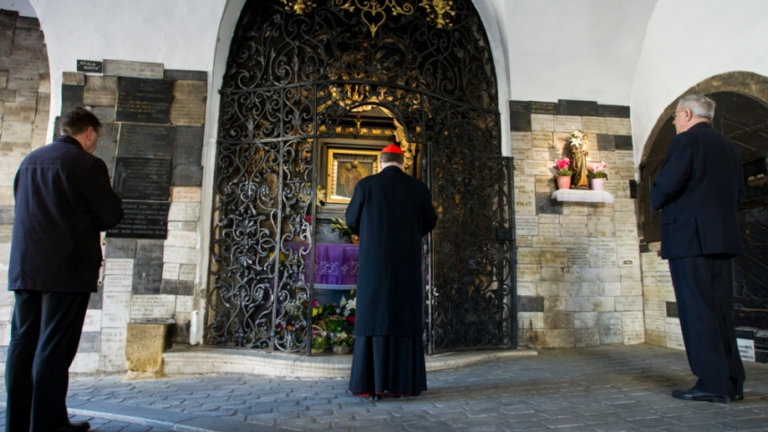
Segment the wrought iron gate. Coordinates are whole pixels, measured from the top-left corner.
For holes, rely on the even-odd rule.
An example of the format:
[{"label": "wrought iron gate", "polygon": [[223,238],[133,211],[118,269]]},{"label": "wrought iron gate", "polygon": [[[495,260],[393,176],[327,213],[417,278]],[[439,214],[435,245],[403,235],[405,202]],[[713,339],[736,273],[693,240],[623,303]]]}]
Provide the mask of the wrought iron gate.
[{"label": "wrought iron gate", "polygon": [[[208,293],[207,340],[209,344],[298,352],[309,351],[307,333],[311,325],[314,225],[304,216],[314,214],[318,139],[332,137],[341,118],[359,106],[377,105],[391,113],[406,130],[408,141],[422,144],[424,181],[431,187],[440,218],[438,227],[428,242],[427,339],[430,351],[483,346],[515,346],[513,210],[511,160],[500,156],[499,119],[494,68],[483,26],[470,0],[439,1],[409,0],[387,2],[376,12],[354,0],[310,0],[250,0],[244,7],[233,40],[221,94],[212,251],[211,288]],[[448,8],[434,9],[437,2]]]}]

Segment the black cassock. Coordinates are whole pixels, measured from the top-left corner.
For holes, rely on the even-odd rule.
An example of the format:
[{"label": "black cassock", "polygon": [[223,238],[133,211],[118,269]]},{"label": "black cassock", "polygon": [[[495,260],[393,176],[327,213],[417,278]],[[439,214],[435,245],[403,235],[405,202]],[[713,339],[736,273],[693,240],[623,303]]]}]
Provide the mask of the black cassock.
[{"label": "black cassock", "polygon": [[391,166],[358,182],[346,213],[346,222],[349,228],[360,237],[360,267],[358,272],[354,354],[349,390],[356,395],[366,396],[372,393],[393,395],[416,396],[426,389],[426,377],[422,333],[422,238],[436,226],[437,215],[432,204],[429,190],[423,182],[406,174],[397,167]]}]

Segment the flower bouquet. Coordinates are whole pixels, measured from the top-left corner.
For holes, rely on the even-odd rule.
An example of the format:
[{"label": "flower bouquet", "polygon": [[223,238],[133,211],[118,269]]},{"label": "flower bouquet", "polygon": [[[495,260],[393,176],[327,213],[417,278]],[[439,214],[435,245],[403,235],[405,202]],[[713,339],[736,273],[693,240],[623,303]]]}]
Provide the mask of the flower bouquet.
[{"label": "flower bouquet", "polygon": [[322,330],[312,330],[311,349],[311,354],[320,354],[324,352],[329,347],[328,338]]},{"label": "flower bouquet", "polygon": [[349,352],[354,344],[354,335],[351,334],[345,331],[336,334],[332,337],[330,342],[332,346],[332,349],[335,354],[345,354]]},{"label": "flower bouquet", "polygon": [[345,219],[331,218],[331,227],[332,231],[337,231],[340,239],[342,239],[345,237],[349,237],[353,244],[358,244],[359,240],[358,236],[352,233],[351,228],[350,230],[346,224]]},{"label": "flower bouquet", "polygon": [[608,178],[607,174],[605,171],[606,165],[603,161],[599,163],[587,163],[588,173],[588,177],[590,180],[590,185],[592,190],[604,190],[604,183]]},{"label": "flower bouquet", "polygon": [[555,175],[557,181],[558,189],[570,189],[571,177],[574,172],[568,169],[571,162],[569,158],[564,158],[556,161],[556,165],[559,170]]}]

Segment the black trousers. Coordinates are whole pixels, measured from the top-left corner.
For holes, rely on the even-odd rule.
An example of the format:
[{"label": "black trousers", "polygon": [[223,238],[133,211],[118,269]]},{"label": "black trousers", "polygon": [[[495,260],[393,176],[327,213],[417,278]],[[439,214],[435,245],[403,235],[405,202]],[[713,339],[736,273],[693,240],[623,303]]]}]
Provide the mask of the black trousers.
[{"label": "black trousers", "polygon": [[745,380],[745,373],[736,342],[733,309],[733,274],[731,258],[725,258],[714,256],[696,256],[668,260],[677,301],[679,316],[687,355],[692,372],[699,378],[696,384],[697,389],[719,395],[730,396],[741,389]]},{"label": "black trousers", "polygon": [[16,290],[15,295],[15,304],[12,317],[11,340],[7,353],[6,374],[7,401],[6,414],[6,432],[54,432],[68,423],[66,400],[69,378],[69,368],[76,354],[89,301],[90,293],[62,293]]}]

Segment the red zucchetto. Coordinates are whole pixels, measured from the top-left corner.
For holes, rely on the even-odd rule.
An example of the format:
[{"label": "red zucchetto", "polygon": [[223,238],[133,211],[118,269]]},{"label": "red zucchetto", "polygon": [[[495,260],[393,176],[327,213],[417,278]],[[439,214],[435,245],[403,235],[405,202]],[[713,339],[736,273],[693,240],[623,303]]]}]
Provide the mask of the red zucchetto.
[{"label": "red zucchetto", "polygon": [[392,144],[387,146],[380,152],[383,153],[389,153],[404,154],[400,147],[394,144]]}]

